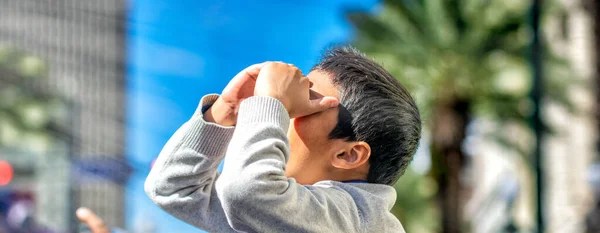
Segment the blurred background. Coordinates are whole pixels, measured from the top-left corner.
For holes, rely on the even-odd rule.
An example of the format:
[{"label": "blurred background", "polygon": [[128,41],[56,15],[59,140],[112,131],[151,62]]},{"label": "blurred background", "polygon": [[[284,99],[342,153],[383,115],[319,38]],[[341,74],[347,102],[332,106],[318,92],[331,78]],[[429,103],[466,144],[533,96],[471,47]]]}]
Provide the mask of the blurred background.
[{"label": "blurred background", "polygon": [[599,96],[600,78],[600,4],[597,0],[309,0],[301,1],[181,0],[0,0],[0,232],[77,232],[80,227],[74,215],[76,207],[84,206],[94,210],[109,226],[133,232],[203,232],[159,210],[143,193],[143,182],[161,148],[171,135],[194,111],[200,98],[206,93],[219,93],[231,77],[246,66],[267,60],[275,60],[293,63],[307,73],[325,48],[339,44],[352,44],[381,63],[409,89],[419,104],[425,127],[421,146],[409,169],[396,185],[398,200],[393,210],[409,233],[506,232],[600,232],[600,120]]}]

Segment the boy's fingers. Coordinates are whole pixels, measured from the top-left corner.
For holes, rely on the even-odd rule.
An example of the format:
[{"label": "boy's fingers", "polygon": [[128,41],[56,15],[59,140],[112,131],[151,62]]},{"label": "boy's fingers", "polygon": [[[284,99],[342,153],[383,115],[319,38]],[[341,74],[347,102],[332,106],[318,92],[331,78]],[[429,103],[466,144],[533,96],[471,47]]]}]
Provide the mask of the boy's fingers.
[{"label": "boy's fingers", "polygon": [[85,224],[90,228],[93,233],[110,233],[109,229],[108,228],[101,219],[90,210],[84,207],[80,207],[82,208],[77,209],[76,214],[79,220]]},{"label": "boy's fingers", "polygon": [[330,108],[336,107],[339,103],[338,99],[334,97],[328,96],[309,100],[309,107],[307,115],[313,114],[319,112],[324,111]]},{"label": "boy's fingers", "polygon": [[262,63],[255,64],[250,66],[245,69],[235,77],[234,78],[240,77],[238,78],[245,77],[249,77],[255,80],[259,73],[261,68],[268,62],[264,62]]}]

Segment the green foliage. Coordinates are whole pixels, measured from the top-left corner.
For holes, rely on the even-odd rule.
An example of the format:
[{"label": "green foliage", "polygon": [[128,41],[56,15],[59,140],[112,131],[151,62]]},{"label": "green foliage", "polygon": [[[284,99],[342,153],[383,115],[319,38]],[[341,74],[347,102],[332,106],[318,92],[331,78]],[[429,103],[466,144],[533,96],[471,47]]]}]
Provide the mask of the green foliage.
[{"label": "green foliage", "polygon": [[[533,105],[529,95],[532,88],[531,68],[528,59],[529,45],[532,36],[528,25],[530,1],[512,0],[384,0],[382,6],[376,14],[366,13],[349,13],[348,18],[357,29],[354,45],[382,64],[410,90],[418,104],[426,125],[431,125],[437,107],[449,99],[461,99],[471,103],[470,114],[476,117],[483,117],[494,120],[500,125],[518,125],[526,131],[526,135],[531,133],[528,123],[532,113]],[[415,203],[431,206],[426,201],[432,198],[414,191],[425,182],[429,182],[424,177],[418,178],[408,172],[401,180],[402,184],[397,187],[399,198],[395,212],[407,228],[424,225],[431,225],[427,219],[436,218],[434,212],[425,211]],[[574,83],[568,62],[555,54],[546,46],[543,56],[545,85],[544,90],[546,100],[561,104],[564,108],[575,112],[567,95],[567,87]],[[524,161],[528,161],[532,143],[528,144],[519,143],[510,133],[496,132],[486,136],[524,156]],[[406,200],[399,199],[406,194]],[[413,232],[427,232],[417,230]]]},{"label": "green foliage", "polygon": [[434,232],[438,232],[439,226],[439,214],[433,202],[437,191],[437,185],[435,181],[428,176],[424,176],[415,172],[412,168],[409,168],[395,186],[397,193],[396,205],[393,207],[392,212],[401,219],[406,232],[417,232],[421,233]]},{"label": "green foliage", "polygon": [[48,73],[48,69],[46,63],[41,59],[32,55],[28,55],[23,52],[19,50],[10,48],[7,46],[0,46],[0,67],[5,70],[3,75],[10,75],[5,73],[8,71],[14,73],[11,75],[17,75],[23,78],[43,78],[47,77]]},{"label": "green foliage", "polygon": [[58,113],[65,109],[64,102],[57,96],[51,93],[47,93],[45,89],[40,88],[48,74],[48,69],[46,63],[39,58],[34,56],[28,55],[19,50],[0,46],[0,147],[9,147],[38,150],[42,151],[48,148],[51,140],[52,134],[55,130],[55,123],[59,118]]},{"label": "green foliage", "polygon": [[[531,38],[527,24],[528,1],[483,0],[389,0],[384,2],[381,11],[375,15],[367,13],[353,13],[348,16],[357,29],[355,45],[380,62],[406,86],[414,95],[426,118],[429,119],[434,105],[452,95],[472,101],[474,105],[473,113],[503,119],[526,120],[532,111],[527,96],[531,88],[531,73],[527,59],[528,44]],[[569,81],[568,64],[547,50],[544,58],[547,64],[547,80],[545,88],[549,92],[548,98],[569,107],[564,84]]]}]

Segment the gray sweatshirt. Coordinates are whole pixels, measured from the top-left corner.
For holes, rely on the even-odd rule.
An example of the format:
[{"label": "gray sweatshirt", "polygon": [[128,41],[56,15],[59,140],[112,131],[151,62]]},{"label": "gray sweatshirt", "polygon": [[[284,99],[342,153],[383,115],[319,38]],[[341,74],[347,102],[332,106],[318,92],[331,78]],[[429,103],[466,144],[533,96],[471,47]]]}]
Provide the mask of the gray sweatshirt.
[{"label": "gray sweatshirt", "polygon": [[[208,95],[202,98],[200,105],[192,117],[175,133],[162,150],[145,183],[145,192],[161,208],[182,220],[210,232],[372,232],[376,233],[395,232],[404,232],[402,225],[390,212],[396,198],[396,193],[392,186],[364,183],[348,183],[326,180],[318,182],[313,185],[300,185],[292,178],[286,177],[284,173],[285,165],[289,157],[289,143],[286,135],[289,124],[289,116],[282,104],[278,100],[268,97],[250,97],[241,103],[236,127],[223,127],[203,120],[201,108],[214,102],[219,96]],[[226,155],[222,174],[216,171],[221,160]]]}]

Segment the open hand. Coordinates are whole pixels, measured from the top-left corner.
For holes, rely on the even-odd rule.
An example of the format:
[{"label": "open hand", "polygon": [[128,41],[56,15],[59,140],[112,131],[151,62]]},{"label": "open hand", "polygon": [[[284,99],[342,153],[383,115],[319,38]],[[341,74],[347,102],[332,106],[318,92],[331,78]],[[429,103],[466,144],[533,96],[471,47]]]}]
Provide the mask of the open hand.
[{"label": "open hand", "polygon": [[300,70],[296,67],[292,65],[278,62],[270,62],[263,65],[258,75],[254,92],[254,96],[269,96],[278,99],[284,106],[288,112],[291,118],[301,117],[325,110],[337,106],[339,102],[335,97],[322,97],[314,99],[310,99],[310,89],[311,83],[307,77],[303,76]]}]

